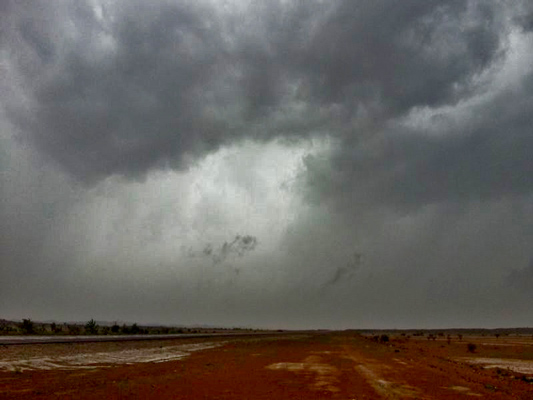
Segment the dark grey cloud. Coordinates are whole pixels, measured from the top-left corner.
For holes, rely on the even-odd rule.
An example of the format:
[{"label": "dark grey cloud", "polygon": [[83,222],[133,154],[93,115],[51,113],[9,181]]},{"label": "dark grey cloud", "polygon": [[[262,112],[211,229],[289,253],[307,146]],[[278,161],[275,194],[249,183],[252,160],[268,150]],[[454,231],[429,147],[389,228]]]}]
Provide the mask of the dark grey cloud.
[{"label": "dark grey cloud", "polygon": [[339,282],[347,280],[352,278],[360,267],[362,263],[363,255],[357,252],[354,252],[353,259],[348,262],[345,266],[338,267],[334,274],[332,278],[326,282],[325,282],[324,286],[325,288],[329,286],[334,285]]},{"label": "dark grey cloud", "polygon": [[394,124],[376,132],[374,136],[351,141],[351,146],[344,144],[331,158],[313,157],[307,158],[306,186],[311,200],[323,201],[328,198],[345,206],[349,203],[371,206],[378,204],[398,209],[412,210],[432,203],[482,201],[509,196],[522,196],[532,193],[533,159],[529,156],[533,150],[531,103],[532,79],[528,76],[520,90],[503,94],[491,104],[471,107],[469,115],[476,116],[458,126],[452,121],[443,124],[448,126],[435,135],[419,130],[409,130]]},{"label": "dark grey cloud", "polygon": [[[36,7],[31,3],[10,3],[6,6],[10,19],[5,46],[17,71],[24,102],[8,102],[9,115],[25,138],[81,181],[94,181],[113,174],[140,176],[155,168],[185,168],[193,159],[254,133],[250,126],[261,127],[255,137],[267,139],[286,134],[310,135],[319,129],[328,133],[354,135],[349,120],[359,112],[370,109],[375,118],[386,119],[419,106],[433,106],[455,103],[476,87],[471,79],[495,62],[501,54],[502,29],[497,7],[493,3],[456,1],[400,2],[383,1],[341,2],[326,7],[320,2],[275,3],[251,8],[246,16],[228,16],[199,3],[181,1],[147,6],[139,1],[102,6],[100,13],[85,3],[65,3]],[[276,113],[284,113],[291,101],[297,101],[308,107],[310,113],[323,112],[325,117],[314,130],[294,116],[288,115],[288,129],[272,122]]]},{"label": "dark grey cloud", "polygon": [[471,89],[471,78],[489,65],[498,54],[500,38],[498,34],[498,22],[493,8],[486,4],[460,1],[434,1],[424,2],[410,1],[399,3],[383,1],[364,1],[360,2],[343,2],[327,20],[313,38],[310,48],[303,61],[308,68],[314,95],[326,102],[346,104],[350,107],[375,103],[389,113],[402,113],[416,106],[434,106],[457,101],[465,91]]},{"label": "dark grey cloud", "polygon": [[533,7],[530,2],[525,1],[519,2],[518,9],[520,10],[515,17],[516,23],[520,26],[526,31],[533,31]]},{"label": "dark grey cloud", "polygon": [[526,295],[530,296],[533,291],[533,259],[526,268],[522,269],[516,269],[511,272],[508,277],[508,284],[512,287],[517,289]]},{"label": "dark grey cloud", "polygon": [[[223,8],[215,2],[179,0],[154,2],[58,2],[8,1],[0,3],[1,116],[0,120],[0,296],[10,315],[35,316],[53,313],[57,318],[136,319],[140,321],[200,322],[311,327],[390,326],[527,325],[529,310],[523,305],[530,280],[533,190],[532,133],[531,5],[526,0],[372,1],[279,1],[238,3]],[[263,152],[274,160],[269,164],[260,160]],[[294,163],[284,162],[294,148]],[[194,249],[192,258],[180,249]]]},{"label": "dark grey cloud", "polygon": [[187,256],[193,258],[201,257],[211,259],[214,266],[215,265],[226,262],[226,260],[237,257],[241,257],[254,250],[258,243],[258,239],[254,236],[250,235],[237,235],[230,241],[225,241],[221,246],[215,246],[210,243],[206,244],[201,251],[196,251],[192,248],[186,249]]},{"label": "dark grey cloud", "polygon": [[[225,55],[217,21],[190,4],[148,6],[141,3],[125,3],[99,20],[87,4],[78,3],[64,8],[59,4],[36,11],[32,6],[14,10],[13,44],[23,46],[16,64],[32,63],[28,71],[21,69],[27,95],[25,107],[10,104],[11,115],[21,129],[22,135],[79,179],[88,181],[117,173],[125,175],[141,175],[152,167],[181,167],[188,153],[191,157],[217,148],[224,141],[222,133],[230,129],[228,121],[208,115],[208,107],[225,99],[215,89],[209,99],[209,82],[225,74],[214,66]],[[43,32],[37,31],[44,24]]]}]

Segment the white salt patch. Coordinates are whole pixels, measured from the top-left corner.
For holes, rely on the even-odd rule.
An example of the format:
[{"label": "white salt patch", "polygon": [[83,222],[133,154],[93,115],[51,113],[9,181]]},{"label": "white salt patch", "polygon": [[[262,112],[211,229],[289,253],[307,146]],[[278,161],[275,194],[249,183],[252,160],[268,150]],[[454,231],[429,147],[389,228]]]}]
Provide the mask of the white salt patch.
[{"label": "white salt patch", "polygon": [[493,346],[524,346],[528,345],[531,346],[532,344],[532,342],[521,342],[517,341],[511,342],[499,342],[493,341],[495,342],[483,342],[482,345]]},{"label": "white salt patch", "polygon": [[484,368],[498,368],[509,369],[513,371],[525,374],[533,374],[533,361],[529,360],[502,359],[499,358],[460,358],[457,360],[473,364],[480,364],[484,366]]},{"label": "white salt patch", "polygon": [[16,360],[0,361],[0,370],[16,371],[31,370],[72,369],[89,369],[108,364],[157,363],[178,360],[183,358],[195,351],[209,349],[221,346],[224,342],[219,342],[215,343],[209,342],[210,343],[186,344],[182,345],[151,348],[104,352],[90,353],[85,353],[69,356],[46,357],[40,358],[35,357],[22,360]]}]

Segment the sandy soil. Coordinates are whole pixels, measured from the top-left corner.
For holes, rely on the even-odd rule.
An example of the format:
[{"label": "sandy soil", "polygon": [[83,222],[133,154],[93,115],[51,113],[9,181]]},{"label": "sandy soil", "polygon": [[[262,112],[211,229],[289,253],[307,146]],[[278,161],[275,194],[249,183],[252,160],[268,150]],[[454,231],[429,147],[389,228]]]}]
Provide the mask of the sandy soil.
[{"label": "sandy soil", "polygon": [[[372,339],[348,332],[264,338],[212,339],[141,342],[7,346],[0,348],[0,399],[55,398],[70,399],[121,398],[164,399],[473,399],[533,399],[533,375],[513,370],[513,362],[523,367],[533,363],[533,341],[525,339],[509,346],[504,338],[495,343],[484,338],[464,337],[462,341],[431,341],[398,337],[387,343],[376,343]],[[466,345],[472,341],[477,347],[475,353],[468,352]]]}]

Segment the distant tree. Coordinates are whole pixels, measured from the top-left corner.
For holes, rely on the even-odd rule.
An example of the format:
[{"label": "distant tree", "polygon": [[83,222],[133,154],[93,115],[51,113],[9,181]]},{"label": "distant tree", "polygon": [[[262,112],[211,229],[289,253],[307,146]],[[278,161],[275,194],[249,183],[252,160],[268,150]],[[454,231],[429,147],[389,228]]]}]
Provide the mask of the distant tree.
[{"label": "distant tree", "polygon": [[140,329],[139,328],[137,324],[135,323],[131,326],[130,333],[133,334],[138,334]]},{"label": "distant tree", "polygon": [[92,319],[88,321],[85,326],[85,333],[90,334],[97,334],[98,332],[98,328],[99,328],[95,320],[93,319]]},{"label": "distant tree", "polygon": [[130,334],[130,328],[125,324],[123,324],[121,331],[124,334]]},{"label": "distant tree", "polygon": [[498,339],[500,336],[500,334],[498,333],[495,334],[496,339]]},{"label": "distant tree", "polygon": [[111,328],[111,332],[115,334],[119,333],[120,329],[120,327],[117,323],[116,321],[112,326]]},{"label": "distant tree", "polygon": [[21,324],[19,326],[23,333],[26,334],[31,334],[35,333],[35,329],[34,324],[32,320],[28,318],[29,319],[23,319]]},{"label": "distant tree", "polygon": [[380,336],[379,340],[381,343],[385,343],[389,342],[389,336],[384,334]]},{"label": "distant tree", "polygon": [[104,335],[108,335],[110,331],[110,327],[109,326],[106,326],[102,327],[102,334]]}]

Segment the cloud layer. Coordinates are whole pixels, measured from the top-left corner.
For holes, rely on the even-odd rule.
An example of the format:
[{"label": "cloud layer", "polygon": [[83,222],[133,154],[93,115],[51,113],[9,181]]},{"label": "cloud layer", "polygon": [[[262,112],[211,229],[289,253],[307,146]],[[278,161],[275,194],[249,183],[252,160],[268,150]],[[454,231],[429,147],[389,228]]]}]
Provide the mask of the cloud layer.
[{"label": "cloud layer", "polygon": [[308,136],[314,133],[341,135],[346,141],[362,136],[355,125],[365,113],[369,119],[384,123],[417,107],[435,107],[457,103],[479,89],[476,78],[495,64],[504,52],[504,10],[491,3],[470,1],[426,2],[409,1],[398,4],[385,1],[338,2],[328,6],[312,1],[259,6],[252,2],[243,12],[229,12],[198,2],[163,2],[154,7],[140,2],[123,2],[119,6],[61,3],[44,7],[12,2],[5,6],[11,18],[6,20],[8,61],[22,98],[8,105],[8,113],[32,143],[80,180],[100,179],[113,174],[139,176],[154,168],[185,168],[189,160],[216,150],[221,146],[246,137],[269,139],[279,136]]},{"label": "cloud layer", "polygon": [[[404,326],[529,324],[524,303],[530,291],[533,179],[533,68],[533,10],[527,1],[320,1],[179,1],[139,2],[4,2],[0,18],[2,113],[0,161],[1,217],[0,257],[8,314],[49,313],[71,318],[77,307],[88,317],[127,315],[137,319],[177,321],[173,309],[187,321],[295,326]],[[96,294],[92,306],[75,300],[76,293]],[[20,303],[21,290],[44,305]],[[73,307],[58,307],[68,298]]]}]

